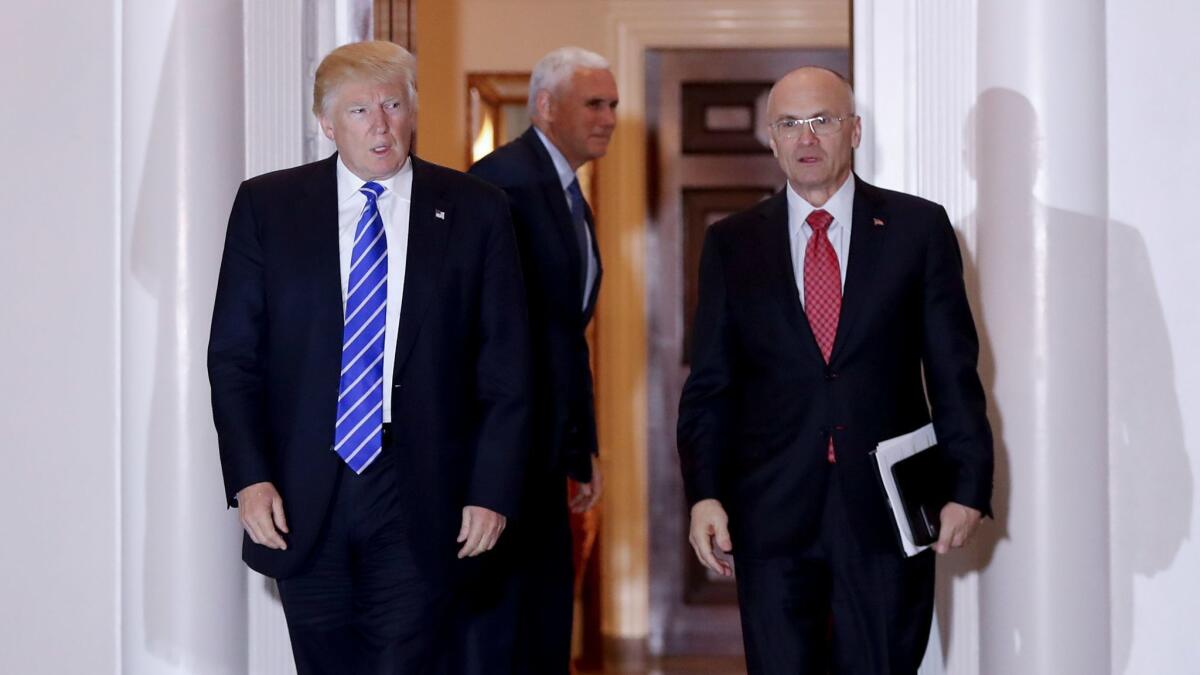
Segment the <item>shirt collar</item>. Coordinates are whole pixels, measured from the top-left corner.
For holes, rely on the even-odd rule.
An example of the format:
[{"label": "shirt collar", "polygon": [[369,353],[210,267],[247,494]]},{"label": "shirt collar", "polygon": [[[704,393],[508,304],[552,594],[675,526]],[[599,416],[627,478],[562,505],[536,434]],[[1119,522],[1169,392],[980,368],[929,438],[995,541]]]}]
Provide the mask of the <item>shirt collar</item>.
[{"label": "shirt collar", "polygon": [[559,150],[541,130],[534,126],[535,132],[549,153],[563,189],[566,190],[569,186],[576,178],[575,172],[571,168],[565,157]]},{"label": "shirt collar", "polygon": [[[359,190],[366,182],[353,173],[345,164],[339,154],[337,160],[337,192],[339,205],[345,204],[349,200],[360,195]],[[387,179],[381,179],[373,181],[385,188],[384,195],[390,192],[405,200],[410,199],[412,180],[412,163],[410,154],[398,173]]]},{"label": "shirt collar", "polygon": [[[828,212],[832,215],[834,220],[829,229],[833,230],[842,225],[850,229],[852,221],[855,186],[855,180],[852,173],[829,200],[819,208]],[[809,203],[795,191],[789,181],[786,190],[789,218],[792,222],[803,225],[811,212],[818,209]]]}]

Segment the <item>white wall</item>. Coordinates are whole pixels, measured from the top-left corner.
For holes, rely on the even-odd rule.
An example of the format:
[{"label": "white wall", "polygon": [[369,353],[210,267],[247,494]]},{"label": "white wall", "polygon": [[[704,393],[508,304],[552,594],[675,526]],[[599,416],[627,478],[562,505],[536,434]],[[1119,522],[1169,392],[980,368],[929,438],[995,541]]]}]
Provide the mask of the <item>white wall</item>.
[{"label": "white wall", "polygon": [[1195,622],[1200,608],[1200,524],[1196,486],[1200,476],[1200,304],[1200,221],[1195,202],[1200,183],[1200,82],[1196,78],[1195,27],[1200,25],[1200,5],[1174,0],[1107,0],[1109,249],[1109,346],[1111,530],[1112,657],[1114,674],[1174,673],[1197,667],[1200,655]]},{"label": "white wall", "polygon": [[[952,107],[963,84],[978,87],[973,147],[964,156],[979,182],[977,218],[958,222],[980,286],[976,316],[985,339],[984,377],[991,384],[997,437],[997,521],[985,533],[978,629],[981,648],[977,658],[964,648],[963,626],[949,626],[947,672],[1045,673],[1110,671],[1119,674],[1191,672],[1200,658],[1194,623],[1200,604],[1200,551],[1196,548],[1200,417],[1186,412],[1200,409],[1200,307],[1194,293],[1200,282],[1200,242],[1189,198],[1200,183],[1200,84],[1195,77],[1192,28],[1200,23],[1200,7],[1174,0],[1053,3],[977,0],[978,21],[953,0],[855,0],[857,59],[860,89],[882,118],[859,166],[879,179],[944,200],[923,181],[960,151],[915,122]],[[941,41],[968,41],[970,53],[936,62]],[[1080,420],[1081,411],[1094,409],[1100,395],[1099,414]],[[932,22],[939,31],[921,33]]]},{"label": "white wall", "polygon": [[7,163],[0,169],[0,283],[5,330],[0,333],[0,424],[7,460],[0,476],[0,673],[245,673],[245,576],[238,557],[239,527],[224,503],[203,365],[216,271],[229,204],[244,171],[241,0],[66,0],[54,3],[7,3],[0,25],[0,88],[7,96],[0,117]]},{"label": "white wall", "polygon": [[11,673],[117,673],[120,563],[119,531],[119,241],[117,81],[120,45],[115,22],[117,2],[94,0],[69,3],[6,2],[0,24],[0,88],[6,100],[0,107],[0,143],[7,161],[0,169],[0,306],[4,326],[0,333],[0,432],[4,461],[0,484],[0,671]]},{"label": "white wall", "polygon": [[[0,25],[1,139],[10,162],[0,168],[0,312],[5,318],[0,337],[0,424],[6,460],[0,483],[0,673],[242,673],[246,659],[245,578],[237,558],[237,523],[222,507],[203,368],[203,347],[224,218],[243,167],[241,2],[237,0],[66,0],[7,4]],[[1200,309],[1200,225],[1188,199],[1200,183],[1200,86],[1194,77],[1191,28],[1200,24],[1200,6],[1171,0],[1106,0],[1106,59],[1108,228],[1107,311],[1112,673],[1178,672],[1200,660],[1194,624],[1200,604],[1197,494],[1200,460],[1200,406]],[[875,158],[882,176],[906,157],[901,143]],[[1039,147],[1042,161],[1062,161],[1052,138]],[[1039,193],[1050,207],[1077,208],[1051,192]],[[1032,61],[1030,78],[1038,82],[1053,64]],[[1069,306],[1055,316],[1070,322]]]},{"label": "white wall", "polygon": [[232,511],[226,511],[209,400],[205,356],[216,277],[230,204],[244,173],[242,0],[123,0],[122,5],[121,153],[122,315],[122,618],[123,673],[244,673],[247,663],[245,577],[239,554],[239,527]]}]

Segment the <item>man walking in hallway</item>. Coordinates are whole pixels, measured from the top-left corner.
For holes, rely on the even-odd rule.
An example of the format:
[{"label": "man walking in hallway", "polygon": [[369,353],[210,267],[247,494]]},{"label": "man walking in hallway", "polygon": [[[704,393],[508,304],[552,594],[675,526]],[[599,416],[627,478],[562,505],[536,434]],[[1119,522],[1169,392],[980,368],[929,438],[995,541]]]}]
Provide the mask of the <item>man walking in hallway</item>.
[{"label": "man walking in hallway", "polygon": [[245,180],[233,204],[218,283],[208,354],[212,401],[228,504],[237,507],[246,532],[242,556],[250,567],[277,580],[299,673],[428,673],[446,619],[457,558],[476,556],[493,547],[517,506],[528,441],[529,348],[524,290],[508,208],[502,192],[464,174],[421,161],[409,152],[417,109],[414,57],[392,42],[365,42],[338,47],[323,60],[316,73],[312,108],[338,152],[325,160]]},{"label": "man walking in hallway", "polygon": [[601,494],[602,477],[597,459],[597,439],[589,352],[585,331],[592,316],[600,284],[601,267],[592,214],[575,173],[582,165],[604,155],[616,123],[617,89],[607,61],[598,55],[572,46],[551,51],[536,64],[531,77],[528,106],[533,125],[523,135],[480,160],[469,172],[505,190],[512,213],[526,282],[533,353],[533,444],[520,518],[494,558],[482,562],[485,591],[471,594],[475,604],[466,611],[463,670],[468,673],[555,675],[569,672],[573,606],[573,574],[567,491],[568,479],[576,487],[571,509],[579,513],[593,507]]},{"label": "man walking in hallway", "polygon": [[701,563],[723,576],[734,573],[726,554],[733,553],[749,674],[839,673],[870,675],[915,673],[925,651],[933,610],[934,556],[928,551],[907,559],[901,554],[870,454],[879,442],[914,430],[933,420],[950,483],[936,551],[943,554],[966,543],[989,508],[992,484],[992,440],[976,366],[978,342],[962,278],[962,264],[954,231],[943,208],[928,201],[869,185],[852,174],[851,163],[862,132],[850,84],[833,71],[809,66],[791,72],[774,85],[768,103],[770,145],[788,180],[784,190],[752,208],[711,226],[702,252],[691,370],[679,404],[678,446],[691,517],[690,541]]}]

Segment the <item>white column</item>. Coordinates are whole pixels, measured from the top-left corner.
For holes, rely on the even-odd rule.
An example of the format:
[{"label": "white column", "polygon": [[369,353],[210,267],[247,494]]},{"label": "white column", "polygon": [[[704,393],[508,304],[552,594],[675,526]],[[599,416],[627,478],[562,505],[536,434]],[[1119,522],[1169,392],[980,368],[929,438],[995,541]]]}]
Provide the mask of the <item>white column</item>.
[{"label": "white column", "polygon": [[245,116],[245,153],[246,176],[252,176],[301,164],[303,159],[303,139],[306,121],[311,117],[311,72],[306,76],[304,33],[305,7],[301,0],[249,0],[244,2]]},{"label": "white column", "polygon": [[981,578],[981,672],[1043,675],[1108,672],[1110,667],[1105,274],[1106,222],[1105,5],[1091,0],[979,0],[979,95],[973,118],[978,187],[978,269],[988,350],[987,367],[997,444],[996,505],[1000,535]]},{"label": "white column", "polygon": [[[315,14],[315,8],[299,0],[245,0],[244,5],[245,104],[245,176],[252,176],[301,164],[304,158],[304,140],[311,113],[311,75],[316,66],[310,66],[305,37],[306,13]],[[246,569],[247,646],[249,672],[258,675],[287,675],[296,673],[287,628],[274,580]]]},{"label": "white column", "polygon": [[[965,161],[969,149],[964,130],[976,93],[976,5],[962,0],[915,0],[891,1],[857,0],[855,4],[855,82],[859,111],[863,117],[864,139],[856,158],[856,171],[865,179],[883,187],[912,193],[938,202],[946,208],[961,240],[972,306],[978,317],[980,302],[974,277],[975,243],[975,185]],[[979,665],[978,549],[972,549],[939,559],[935,624],[920,674],[978,675]]]},{"label": "white column", "polygon": [[240,0],[128,0],[122,4],[121,176],[122,228],[121,324],[122,328],[122,638],[123,673],[239,673],[247,671],[245,577],[239,553],[240,530],[233,512],[226,512],[210,406],[205,361],[208,327],[225,226],[234,192],[244,173],[242,13]]},{"label": "white column", "polygon": [[[974,3],[856,0],[856,74],[864,112],[871,115],[858,169],[884,186],[913,191],[946,203],[965,244],[967,275],[982,339],[981,369],[997,439],[996,523],[985,523],[984,535],[962,570],[980,566],[978,603],[972,602],[970,574],[955,582],[953,603],[939,602],[940,630],[949,632],[946,672],[1023,673],[1107,672],[1109,648],[1105,318],[1105,139],[1104,5],[1084,0],[1061,2],[978,0]],[[976,179],[976,200],[963,185],[965,174]],[[978,659],[969,624],[978,616]],[[946,589],[945,564],[938,590]]]},{"label": "white column", "polygon": [[0,336],[0,435],[4,460],[0,478],[0,673],[120,673],[120,334],[119,125],[120,3],[109,0],[76,0],[67,2],[6,2],[0,12],[0,90],[5,94],[0,110],[0,143],[6,159],[0,167],[0,315],[4,324]]}]

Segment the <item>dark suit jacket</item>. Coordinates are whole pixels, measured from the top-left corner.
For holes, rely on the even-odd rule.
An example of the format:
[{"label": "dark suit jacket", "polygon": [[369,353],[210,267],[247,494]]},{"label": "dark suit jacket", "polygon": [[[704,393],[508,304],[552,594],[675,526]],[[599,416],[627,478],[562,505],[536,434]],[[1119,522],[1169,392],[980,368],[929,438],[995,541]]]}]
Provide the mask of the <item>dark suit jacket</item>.
[{"label": "dark suit jacket", "polygon": [[507,195],[520,248],[527,291],[534,359],[534,453],[532,470],[567,471],[572,477],[585,482],[591,479],[591,455],[597,452],[592,376],[585,330],[591,318],[600,284],[599,256],[591,211],[587,210],[587,221],[598,268],[594,286],[584,309],[580,267],[584,264],[578,251],[569,206],[550,155],[532,127],[521,136],[478,161],[469,172],[501,188]]},{"label": "dark suit jacket", "polygon": [[827,435],[833,431],[845,507],[863,545],[875,550],[899,550],[870,452],[879,441],[914,430],[932,420],[953,479],[952,500],[988,513],[992,484],[992,442],[983,392],[976,370],[978,342],[962,279],[962,263],[955,235],[944,209],[923,199],[870,186],[856,177],[852,232],[841,314],[830,363],[825,365],[799,300],[789,246],[786,197],[783,192],[713,225],[706,236],[700,266],[700,295],[695,320],[692,368],[680,400],[678,443],[688,503],[717,497],[729,512],[734,551],[754,556],[778,555],[810,541],[817,534],[830,468],[826,460]]},{"label": "dark suit jacket", "polygon": [[[420,562],[432,576],[452,566],[463,506],[471,503],[511,516],[517,506],[528,441],[529,354],[524,292],[507,205],[499,191],[469,176],[413,158],[413,179],[407,261],[391,398],[392,424],[399,449],[400,487]],[[232,209],[218,284],[208,355],[212,400],[226,491],[231,506],[238,489],[258,481],[272,481],[281,493],[290,530],[287,551],[273,551],[244,539],[243,556],[249,566],[269,576],[286,577],[305,561],[324,526],[341,460],[332,450],[340,369],[343,316],[340,280],[335,155],[326,160],[253,178],[242,183]]]}]

